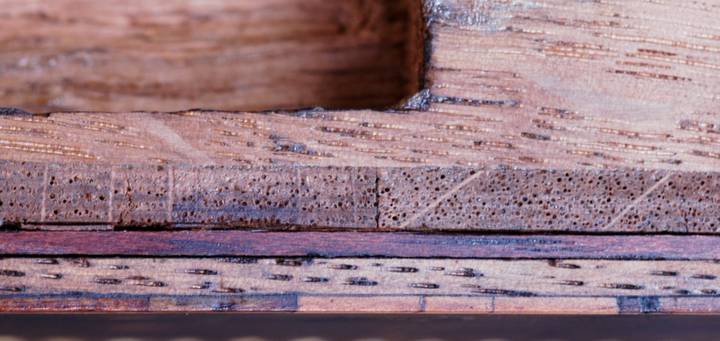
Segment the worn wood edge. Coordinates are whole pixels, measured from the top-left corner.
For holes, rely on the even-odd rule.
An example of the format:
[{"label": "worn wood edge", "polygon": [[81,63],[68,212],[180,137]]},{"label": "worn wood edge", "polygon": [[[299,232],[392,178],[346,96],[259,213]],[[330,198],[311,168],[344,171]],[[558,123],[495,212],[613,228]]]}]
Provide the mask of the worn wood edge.
[{"label": "worn wood edge", "polygon": [[360,257],[516,259],[543,259],[548,258],[573,259],[681,260],[720,260],[720,237],[695,235],[688,236],[676,235],[519,235],[429,234],[394,232],[289,232],[222,230],[196,230],[191,231],[29,231],[0,233],[0,255],[25,256],[51,256],[74,255],[99,256],[103,255],[173,257],[186,256],[218,257],[227,256],[270,257]]}]

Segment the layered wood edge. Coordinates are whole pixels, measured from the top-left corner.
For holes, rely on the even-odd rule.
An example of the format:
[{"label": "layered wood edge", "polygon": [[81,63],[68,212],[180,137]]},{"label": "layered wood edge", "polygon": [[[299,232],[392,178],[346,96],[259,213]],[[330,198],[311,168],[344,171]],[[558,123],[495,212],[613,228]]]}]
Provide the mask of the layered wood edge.
[{"label": "layered wood edge", "polygon": [[[715,235],[720,227],[720,168],[718,114],[718,7],[711,3],[528,1],[425,0],[424,89],[400,108],[384,112],[307,110],[295,112],[242,113],[193,110],[174,113],[56,113],[36,116],[17,110],[0,110],[0,221],[7,232],[1,233],[0,302],[1,311],[214,311],[568,313],[614,314],[637,313],[720,313],[718,245]],[[515,235],[470,235],[451,232],[519,232]],[[521,235],[540,232],[573,232],[599,235]],[[302,232],[249,232],[253,228],[306,231]],[[649,235],[612,235],[608,233],[636,233]],[[121,231],[155,228],[162,231]]]}]

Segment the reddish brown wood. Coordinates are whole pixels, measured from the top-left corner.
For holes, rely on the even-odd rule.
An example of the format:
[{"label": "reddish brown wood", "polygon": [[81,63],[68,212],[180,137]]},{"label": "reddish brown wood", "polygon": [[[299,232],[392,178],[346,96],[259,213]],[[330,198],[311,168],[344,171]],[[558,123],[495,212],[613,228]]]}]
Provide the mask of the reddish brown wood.
[{"label": "reddish brown wood", "polygon": [[28,232],[8,232],[0,234],[0,254],[13,255],[73,255],[170,256],[237,256],[270,257],[310,256],[325,257],[359,257],[363,256],[396,257],[481,258],[485,259],[502,258],[527,259],[562,258],[581,259],[657,259],[680,260],[720,260],[720,236],[679,236],[603,235],[593,236],[571,235],[490,235],[353,232],[262,232],[221,230],[215,231],[187,231],[165,232],[127,231],[104,232],[100,231]]}]

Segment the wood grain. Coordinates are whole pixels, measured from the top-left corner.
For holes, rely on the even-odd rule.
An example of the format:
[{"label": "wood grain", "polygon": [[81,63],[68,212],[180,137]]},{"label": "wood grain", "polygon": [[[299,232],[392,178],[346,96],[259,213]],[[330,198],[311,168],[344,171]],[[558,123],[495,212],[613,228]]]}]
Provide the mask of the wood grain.
[{"label": "wood grain", "polygon": [[521,260],[353,258],[221,258],[217,259],[197,258],[61,258],[7,258],[0,261],[3,291],[36,294],[79,292],[106,294],[120,293],[161,295],[165,294],[188,295],[217,293],[280,294],[288,293],[340,295],[403,295],[416,294],[439,295],[490,295],[530,297],[539,296],[711,296],[717,295],[720,264],[703,261]]},{"label": "wood grain", "polygon": [[418,76],[411,59],[410,33],[414,15],[411,1],[355,0],[332,1],[312,0],[231,1],[215,0],[197,2],[152,0],[110,1],[75,0],[41,1],[3,0],[0,62],[0,103],[39,112],[62,111],[171,111],[202,107],[210,109],[244,110],[288,109],[320,106],[334,108],[380,108],[395,105],[418,89]]},{"label": "wood grain", "polygon": [[[297,310],[307,312],[349,312],[353,311],[400,312],[422,311],[520,313],[603,313],[718,312],[716,303],[718,263],[696,261],[510,260],[468,260],[369,258],[322,259],[318,258],[231,258],[219,259],[185,258],[164,259],[132,258],[7,258],[0,261],[3,297],[2,311],[39,310],[39,302],[48,302],[45,310],[60,311],[103,309],[106,304],[109,310],[208,310]],[[73,299],[61,301],[64,296]]]},{"label": "wood grain", "polygon": [[49,232],[45,231],[0,233],[0,254],[22,256],[60,256],[70,254],[75,255],[98,256],[106,255],[172,257],[185,256],[208,257],[236,256],[243,257],[382,257],[405,258],[463,258],[486,259],[544,259],[551,258],[574,259],[661,260],[701,260],[714,261],[720,259],[720,238],[713,236],[686,236],[600,235],[594,236],[574,235],[490,235],[446,234],[422,234],[375,232],[271,232],[228,230],[206,231],[199,230],[170,232],[156,231],[79,231]]},{"label": "wood grain", "polygon": [[[289,76],[308,65],[253,55],[250,72],[237,67],[219,76],[205,69],[236,52],[233,44],[207,45],[219,36],[241,44],[249,38],[228,24],[236,13],[258,13],[259,20],[277,18],[265,5],[219,1],[197,6],[135,2],[115,18],[157,10],[166,21],[149,26],[168,43],[188,32],[209,35],[170,54],[160,42],[127,33],[105,15],[94,23],[82,17],[117,6],[113,1],[70,14],[28,14],[33,4],[10,2],[4,19],[15,29],[0,33],[0,40],[46,33],[59,24],[70,38],[88,24],[109,27],[87,38],[95,46],[105,34],[115,34],[117,50],[84,51],[55,61],[83,85],[69,88],[55,110],[72,110],[71,105],[93,105],[92,112],[60,112],[37,115],[14,109],[0,109],[0,224],[6,231],[0,235],[0,311],[290,311],[313,312],[462,312],[512,314],[565,314],[720,313],[717,233],[720,229],[720,76],[720,28],[717,24],[719,1],[429,0],[388,4],[380,1],[284,6],[281,17],[353,11],[346,19],[359,25],[318,22],[262,27],[250,20],[242,25],[275,33],[284,41],[288,29],[309,44],[279,44],[263,38],[261,51],[283,55],[296,48],[308,49],[312,72],[328,73],[324,79]],[[137,83],[136,73],[108,87],[92,77],[112,80],[113,66],[98,64],[96,73],[80,73],[83,53],[95,63],[115,53],[121,64],[159,60],[158,70],[176,77]],[[318,98],[340,105],[380,98],[376,95],[419,88],[424,88],[398,108],[384,110],[283,110]],[[11,95],[31,76],[25,68],[8,69],[8,60],[50,43],[24,38],[17,48],[0,54]],[[189,109],[186,103],[225,103],[239,92],[250,99],[237,105],[274,105],[273,110],[259,113]],[[128,112],[146,104],[181,105],[175,112]],[[74,91],[92,88],[114,94],[110,97],[84,98]],[[379,69],[358,67],[360,57],[381,60]],[[188,72],[174,73],[169,60],[187,62]],[[127,30],[147,29],[148,23],[133,21]],[[228,90],[227,84],[243,81],[254,84]],[[191,70],[214,75],[188,79]],[[366,81],[344,85],[360,73]],[[333,39],[352,35],[347,46]],[[572,232],[564,235],[536,235],[540,232]],[[415,78],[421,56],[423,78]],[[403,59],[401,68],[383,63]],[[254,86],[261,75],[271,83]],[[274,0],[273,5],[289,5],[290,0]],[[42,59],[27,65],[47,67]],[[30,19],[39,24],[23,31]],[[329,59],[353,64],[330,65]],[[306,86],[311,78],[321,87]],[[135,98],[150,91],[151,98]]]}]

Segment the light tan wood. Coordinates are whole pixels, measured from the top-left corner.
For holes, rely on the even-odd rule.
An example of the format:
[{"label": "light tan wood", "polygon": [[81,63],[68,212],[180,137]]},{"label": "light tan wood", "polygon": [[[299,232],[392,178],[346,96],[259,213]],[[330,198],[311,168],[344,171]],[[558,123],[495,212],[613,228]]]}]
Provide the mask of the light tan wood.
[{"label": "light tan wood", "polygon": [[254,259],[250,258],[206,259],[95,258],[73,259],[6,258],[0,261],[0,265],[3,290],[11,293],[15,287],[20,294],[60,294],[73,291],[101,294],[115,293],[165,295],[187,295],[235,293],[256,294],[365,295],[423,295],[532,297],[537,296],[575,296],[582,297],[605,296],[663,296],[716,295],[719,289],[720,264],[700,261],[645,261],[569,260],[558,261],[524,260],[377,259],[369,258],[307,259]]},{"label": "light tan wood", "polygon": [[480,314],[493,312],[494,299],[491,297],[469,297],[447,296],[429,296],[424,298],[424,311],[431,313],[447,313],[451,312],[456,313],[465,313]]},{"label": "light tan wood", "polygon": [[616,299],[609,297],[567,297],[562,299],[555,297],[496,297],[493,301],[493,313],[504,314],[541,314],[564,315],[577,315],[581,314],[602,315],[618,314],[620,312]]},{"label": "light tan wood", "polygon": [[358,0],[329,1],[319,0],[250,0],[168,1],[156,0],[104,1],[82,0],[3,0],[0,60],[0,104],[38,112],[63,111],[173,111],[194,108],[234,110],[259,110],[323,106],[334,108],[375,108],[391,106],[418,90],[417,73],[409,66],[411,9],[410,1]]},{"label": "light tan wood", "polygon": [[[6,151],[0,158],[21,161],[133,164],[180,164],[184,163],[254,165],[281,164],[396,167],[401,166],[477,166],[510,165],[535,168],[557,169],[626,167],[691,171],[709,171],[718,169],[720,159],[699,155],[692,150],[704,150],[713,154],[713,144],[700,141],[713,140],[714,132],[689,132],[673,122],[683,119],[681,115],[669,114],[655,118],[657,134],[688,138],[678,138],[664,143],[663,153],[676,157],[680,162],[667,163],[656,156],[619,147],[615,153],[629,157],[609,159],[601,157],[599,143],[607,140],[628,141],[635,138],[612,138],[602,133],[589,133],[572,137],[580,143],[599,146],[589,149],[589,154],[575,153],[562,148],[562,142],[570,131],[559,132],[557,140],[540,141],[524,137],[522,127],[510,123],[490,124],[496,128],[481,128],[489,125],[471,117],[460,117],[438,113],[411,112],[404,114],[357,111],[353,112],[308,112],[297,114],[254,114],[186,112],[180,115],[137,113],[113,114],[53,114],[48,117],[0,116],[0,148]],[[629,129],[635,122],[628,121],[620,125]],[[534,158],[544,160],[539,163],[530,161]]]}]

